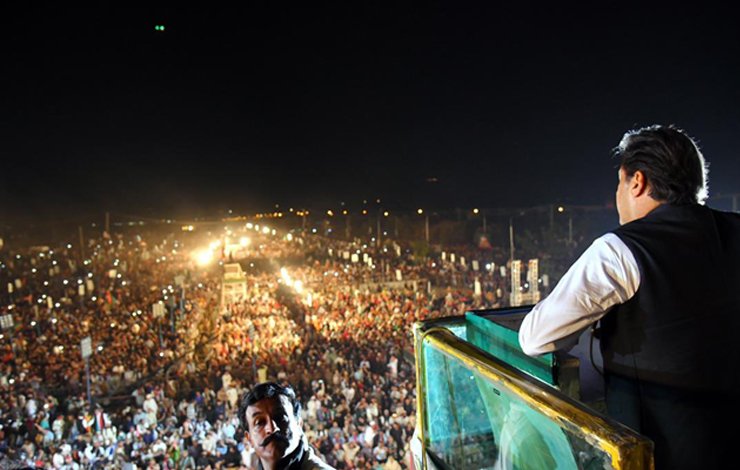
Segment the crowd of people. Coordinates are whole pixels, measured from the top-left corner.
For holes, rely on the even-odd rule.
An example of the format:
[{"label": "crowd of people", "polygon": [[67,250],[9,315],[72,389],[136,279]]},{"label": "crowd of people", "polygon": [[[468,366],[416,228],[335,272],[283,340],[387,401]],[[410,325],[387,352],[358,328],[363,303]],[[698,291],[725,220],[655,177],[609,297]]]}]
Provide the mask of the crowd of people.
[{"label": "crowd of people", "polygon": [[[303,234],[288,237],[253,232],[251,245],[237,258],[221,249],[221,261],[201,268],[191,257],[199,241],[178,235],[106,235],[83,246],[87,256],[68,245],[0,251],[0,279],[7,288],[0,315],[7,319],[0,340],[0,457],[5,463],[48,468],[256,468],[256,455],[239,424],[238,398],[255,383],[269,380],[293,385],[303,406],[302,414],[306,436],[323,460],[338,469],[408,468],[409,444],[415,427],[416,389],[411,338],[413,322],[429,318],[463,314],[466,310],[507,306],[506,274],[500,268],[506,261],[472,249],[452,262],[451,252],[415,258],[409,249],[391,241],[373,246]],[[246,274],[247,295],[222,301],[222,263],[240,262]],[[88,337],[93,348],[87,360],[82,356],[81,342]],[[483,291],[475,292],[474,282],[479,281]]]}]

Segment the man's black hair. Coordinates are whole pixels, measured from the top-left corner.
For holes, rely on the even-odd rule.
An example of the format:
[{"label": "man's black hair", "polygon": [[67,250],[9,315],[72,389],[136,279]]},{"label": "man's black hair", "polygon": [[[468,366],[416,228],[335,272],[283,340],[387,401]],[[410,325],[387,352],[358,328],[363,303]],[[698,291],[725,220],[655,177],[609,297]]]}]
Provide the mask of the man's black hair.
[{"label": "man's black hair", "polygon": [[294,389],[289,385],[283,386],[277,383],[271,382],[265,382],[257,385],[248,392],[243,395],[240,401],[239,412],[239,420],[245,432],[249,432],[249,427],[246,415],[247,408],[263,399],[270,398],[275,398],[279,399],[280,395],[286,396],[292,405],[294,415],[296,419],[300,419],[301,404],[297,399]]},{"label": "man's black hair", "polygon": [[683,131],[672,125],[654,125],[627,132],[618,146],[613,151],[613,155],[620,160],[620,167],[624,169],[627,177],[632,177],[637,170],[642,172],[651,188],[650,196],[657,201],[679,205],[697,203],[703,204],[707,196],[707,165],[695,141]]}]

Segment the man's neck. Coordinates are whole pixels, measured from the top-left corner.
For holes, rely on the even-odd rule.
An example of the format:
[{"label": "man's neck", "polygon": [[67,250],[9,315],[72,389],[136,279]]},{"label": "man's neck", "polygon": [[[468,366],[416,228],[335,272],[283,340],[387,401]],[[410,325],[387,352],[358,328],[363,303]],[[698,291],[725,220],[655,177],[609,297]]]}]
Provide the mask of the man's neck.
[{"label": "man's neck", "polygon": [[303,436],[299,444],[294,451],[284,457],[276,462],[265,462],[260,459],[260,466],[262,470],[287,470],[298,469],[303,458],[308,448],[308,444],[305,436]]},{"label": "man's neck", "polygon": [[665,203],[662,201],[658,201],[651,198],[653,197],[648,197],[646,200],[642,201],[639,208],[640,214],[638,218],[641,218],[646,216]]}]

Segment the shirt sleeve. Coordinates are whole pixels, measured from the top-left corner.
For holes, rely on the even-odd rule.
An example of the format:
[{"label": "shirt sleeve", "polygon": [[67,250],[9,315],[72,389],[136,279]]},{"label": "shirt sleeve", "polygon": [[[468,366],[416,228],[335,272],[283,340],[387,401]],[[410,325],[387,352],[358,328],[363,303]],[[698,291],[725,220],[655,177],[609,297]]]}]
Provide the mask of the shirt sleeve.
[{"label": "shirt sleeve", "polygon": [[622,304],[634,296],[640,284],[640,274],[635,258],[625,244],[615,234],[609,233],[595,240],[592,244],[570,268],[558,283],[551,294],[537,304],[525,317],[519,330],[519,341],[523,351],[528,355],[532,356],[567,348],[574,345],[583,331],[604,316],[609,309],[618,304]]}]

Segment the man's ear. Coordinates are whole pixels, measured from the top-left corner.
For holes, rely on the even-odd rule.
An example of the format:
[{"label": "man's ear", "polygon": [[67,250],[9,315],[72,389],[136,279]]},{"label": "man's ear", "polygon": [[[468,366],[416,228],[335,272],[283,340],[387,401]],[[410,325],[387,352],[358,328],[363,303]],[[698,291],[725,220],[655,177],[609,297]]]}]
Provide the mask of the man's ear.
[{"label": "man's ear", "polygon": [[641,170],[636,170],[630,179],[629,186],[630,193],[633,197],[637,197],[649,194],[649,188],[648,184],[647,179],[644,174]]}]

